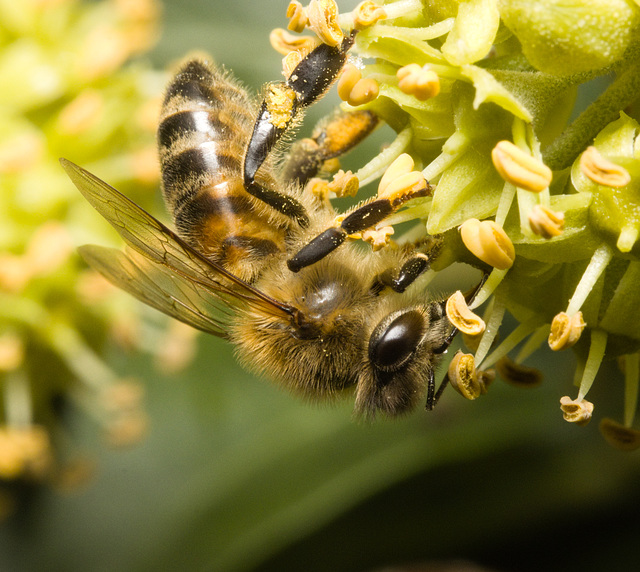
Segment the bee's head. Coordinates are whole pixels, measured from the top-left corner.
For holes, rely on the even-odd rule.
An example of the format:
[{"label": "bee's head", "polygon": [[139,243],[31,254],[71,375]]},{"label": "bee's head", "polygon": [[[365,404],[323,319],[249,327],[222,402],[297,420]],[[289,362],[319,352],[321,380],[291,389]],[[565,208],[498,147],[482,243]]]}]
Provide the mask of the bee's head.
[{"label": "bee's head", "polygon": [[433,380],[434,369],[440,356],[448,346],[451,327],[441,303],[433,303],[401,309],[390,313],[381,319],[373,329],[369,337],[367,367],[363,368],[356,391],[356,413],[369,417],[382,413],[389,416],[401,415],[413,409],[425,396],[429,382]]}]

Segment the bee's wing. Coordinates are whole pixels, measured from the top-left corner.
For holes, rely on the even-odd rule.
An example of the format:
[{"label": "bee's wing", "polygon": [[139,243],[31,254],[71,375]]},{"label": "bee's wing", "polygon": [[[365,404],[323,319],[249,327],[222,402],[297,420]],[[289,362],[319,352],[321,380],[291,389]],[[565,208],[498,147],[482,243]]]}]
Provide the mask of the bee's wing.
[{"label": "bee's wing", "polygon": [[220,299],[205,288],[198,288],[194,282],[172,273],[165,267],[158,265],[133,250],[124,251],[95,245],[86,245],[79,248],[80,253],[90,266],[99,272],[115,285],[152,307],[195,328],[221,337],[225,336],[226,320],[221,319],[227,308],[221,305]]},{"label": "bee's wing", "polygon": [[[220,301],[218,308],[247,304],[264,312],[289,317],[295,312],[294,307],[274,299],[248,284],[218,264],[207,259],[188,245],[171,230],[105,182],[70,161],[61,158],[61,164],[78,189],[92,205],[118,232],[134,252],[117,256],[111,253],[107,255],[103,250],[84,250],[88,255],[109,278],[139,298],[162,311],[190,324],[192,316],[189,310],[184,312],[176,310],[184,304],[201,313],[202,308],[193,304],[192,294],[200,295],[203,299]],[[211,318],[216,325],[206,330],[216,334],[220,329],[220,321]],[[115,265],[125,262],[126,272],[118,272]],[[149,272],[150,278],[146,281],[142,275]]]}]

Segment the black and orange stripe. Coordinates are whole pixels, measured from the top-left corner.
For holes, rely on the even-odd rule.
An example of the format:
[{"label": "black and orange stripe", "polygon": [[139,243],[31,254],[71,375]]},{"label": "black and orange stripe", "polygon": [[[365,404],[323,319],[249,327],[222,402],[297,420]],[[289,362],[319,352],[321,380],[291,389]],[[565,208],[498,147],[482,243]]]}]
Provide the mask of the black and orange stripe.
[{"label": "black and orange stripe", "polygon": [[[225,73],[200,60],[189,60],[180,70],[169,85],[163,103],[158,135],[164,199],[173,216],[178,232],[193,246],[243,279],[253,281],[259,274],[268,256],[284,250],[285,233],[290,221],[247,192],[243,184],[242,168],[243,158],[256,118],[255,106],[246,93],[229,79]],[[276,188],[268,163],[255,181],[266,188]]]}]

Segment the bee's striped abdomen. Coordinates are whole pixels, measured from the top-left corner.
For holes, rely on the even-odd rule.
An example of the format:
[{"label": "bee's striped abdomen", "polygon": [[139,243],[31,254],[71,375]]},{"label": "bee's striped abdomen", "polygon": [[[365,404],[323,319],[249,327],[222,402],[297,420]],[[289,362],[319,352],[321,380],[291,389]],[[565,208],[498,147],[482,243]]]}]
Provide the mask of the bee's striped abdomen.
[{"label": "bee's striped abdomen", "polygon": [[[185,64],[169,85],[163,104],[158,136],[164,197],[180,235],[203,254],[224,265],[235,274],[250,282],[258,275],[267,257],[284,249],[284,235],[289,220],[247,193],[243,185],[242,166],[244,153],[254,125],[256,114],[253,104],[245,92],[231,82],[224,73],[198,60],[192,60]],[[267,164],[257,181],[267,187],[274,188],[275,183]]]}]

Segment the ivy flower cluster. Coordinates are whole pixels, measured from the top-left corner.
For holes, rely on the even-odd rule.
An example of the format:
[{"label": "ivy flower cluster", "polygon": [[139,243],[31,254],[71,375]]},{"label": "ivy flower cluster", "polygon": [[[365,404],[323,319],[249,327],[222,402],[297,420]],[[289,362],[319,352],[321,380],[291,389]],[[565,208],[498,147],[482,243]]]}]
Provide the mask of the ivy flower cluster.
[{"label": "ivy flower cluster", "polygon": [[154,0],[107,0],[96,2],[61,0],[27,0],[17,3],[0,1],[0,482],[56,480],[58,484],[73,477],[72,464],[61,459],[62,444],[74,441],[60,418],[61,405],[70,404],[95,419],[111,444],[133,443],[144,434],[146,423],[141,385],[135,380],[122,379],[104,362],[103,348],[108,337],[117,338],[121,347],[136,348],[139,338],[152,339],[153,335],[139,336],[138,307],[81,263],[72,246],[90,240],[113,240],[104,225],[86,216],[83,199],[70,184],[57,159],[64,155],[94,170],[149,205],[158,180],[154,136],[164,76],[130,60],[156,42],[159,8]]},{"label": "ivy flower cluster", "polygon": [[[334,0],[312,0],[307,7],[294,0],[288,6],[289,30],[273,30],[272,46],[285,55],[284,73],[320,41],[336,46],[345,33],[357,28],[354,56],[339,79],[338,92],[346,109],[371,109],[397,133],[396,139],[355,173],[361,187],[383,175],[388,167],[405,154],[435,189],[431,197],[416,199],[380,225],[386,227],[415,219],[423,222],[424,231],[442,240],[442,251],[432,267],[437,272],[459,261],[480,268],[488,277],[469,309],[460,295],[451,304],[450,319],[460,327],[472,352],[453,361],[448,374],[470,399],[484,393],[494,367],[503,379],[529,386],[540,382],[540,373],[522,364],[535,350],[563,351],[571,347],[577,359],[574,396],[563,396],[560,404],[565,420],[586,424],[595,408],[586,398],[604,359],[618,359],[624,376],[624,410],[621,420],[601,419],[600,428],[607,441],[624,450],[640,447],[640,431],[633,428],[640,377],[640,324],[636,311],[640,304],[640,186],[640,6],[637,0],[548,1],[540,3],[518,0],[389,0],[382,3],[364,1],[351,12],[342,14]],[[576,117],[574,111],[580,86],[599,76],[608,79],[607,87]],[[497,338],[506,313],[518,321],[516,329]],[[487,302],[480,317],[470,311]],[[315,34],[294,36],[308,28]]]}]

